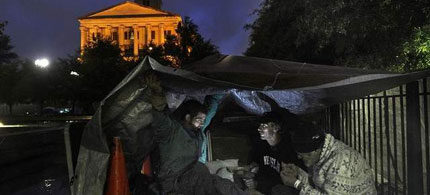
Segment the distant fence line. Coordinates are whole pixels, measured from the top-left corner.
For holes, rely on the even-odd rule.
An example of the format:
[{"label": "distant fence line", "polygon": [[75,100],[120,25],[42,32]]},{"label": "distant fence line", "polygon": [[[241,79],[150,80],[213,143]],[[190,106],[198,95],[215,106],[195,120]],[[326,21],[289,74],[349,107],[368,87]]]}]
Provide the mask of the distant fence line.
[{"label": "distant fence line", "polygon": [[375,181],[377,182],[379,194],[430,194],[430,159],[429,124],[430,78],[425,78],[380,93],[342,103],[331,107],[326,110],[322,123],[326,130],[342,141],[358,151],[366,158],[368,163],[373,167],[375,174]]}]

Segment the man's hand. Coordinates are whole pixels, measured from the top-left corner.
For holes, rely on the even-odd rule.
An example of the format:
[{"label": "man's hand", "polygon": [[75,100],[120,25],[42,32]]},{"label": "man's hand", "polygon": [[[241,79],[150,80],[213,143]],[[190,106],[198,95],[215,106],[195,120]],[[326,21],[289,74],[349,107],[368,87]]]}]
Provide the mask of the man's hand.
[{"label": "man's hand", "polygon": [[282,170],[280,174],[281,179],[284,185],[291,186],[289,187],[294,187],[294,184],[298,178],[298,168],[296,165],[292,164],[288,164],[282,163]]},{"label": "man's hand", "polygon": [[271,112],[272,111],[280,110],[279,106],[276,101],[275,101],[271,98],[265,94],[260,92],[257,92],[257,96],[262,100],[269,104],[271,108]]},{"label": "man's hand", "polygon": [[247,188],[251,190],[255,190],[257,186],[257,181],[255,179],[251,178],[249,179],[243,179],[244,183]]},{"label": "man's hand", "polygon": [[256,174],[258,172],[259,168],[258,164],[254,162],[253,162],[247,166],[247,170],[252,173]]},{"label": "man's hand", "polygon": [[144,83],[146,83],[151,90],[156,94],[160,94],[162,93],[162,89],[160,80],[158,78],[155,74],[150,74],[144,79]]},{"label": "man's hand", "polygon": [[141,84],[150,88],[152,93],[151,94],[150,102],[153,108],[158,111],[162,111],[165,109],[166,105],[166,99],[162,92],[163,92],[163,90],[161,86],[161,83],[157,76],[153,73],[145,75],[145,77],[139,77]]}]

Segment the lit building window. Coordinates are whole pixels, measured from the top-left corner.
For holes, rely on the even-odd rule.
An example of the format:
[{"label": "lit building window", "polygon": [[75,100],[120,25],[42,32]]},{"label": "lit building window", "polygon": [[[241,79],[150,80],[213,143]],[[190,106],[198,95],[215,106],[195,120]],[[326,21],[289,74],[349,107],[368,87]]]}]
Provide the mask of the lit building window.
[{"label": "lit building window", "polygon": [[118,41],[118,32],[112,32],[112,40],[114,41]]},{"label": "lit building window", "polygon": [[[133,55],[137,56],[140,49],[145,45],[153,44],[158,45],[162,44],[166,41],[160,40],[169,36],[175,34],[175,23],[180,23],[181,19],[179,15],[160,10],[158,0],[135,0],[139,4],[129,1],[122,2],[109,8],[101,10],[78,19],[81,29],[81,49],[98,38],[105,37],[110,39],[119,46],[124,55],[128,50]],[[123,10],[133,10],[138,18],[131,16],[127,13],[125,14]],[[156,10],[147,6],[156,6]],[[98,18],[99,14],[107,17]],[[153,17],[156,17],[155,21]],[[169,59],[171,61],[175,60]]]},{"label": "lit building window", "polygon": [[151,40],[155,40],[155,31],[151,31]]}]

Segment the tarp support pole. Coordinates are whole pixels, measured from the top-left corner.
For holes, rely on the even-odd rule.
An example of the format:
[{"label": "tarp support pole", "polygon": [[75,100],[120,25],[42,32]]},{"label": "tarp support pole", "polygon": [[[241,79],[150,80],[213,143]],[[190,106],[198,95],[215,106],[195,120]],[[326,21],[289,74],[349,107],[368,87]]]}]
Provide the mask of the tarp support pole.
[{"label": "tarp support pole", "polygon": [[417,80],[406,85],[406,117],[407,125],[406,123],[407,145],[407,188],[408,194],[423,194],[423,175],[422,154],[421,131],[420,124],[419,91],[419,84]]},{"label": "tarp support pole", "polygon": [[70,124],[66,124],[64,128],[64,137],[67,163],[69,178],[70,191],[72,195],[74,195],[73,187],[72,183],[74,178],[73,176],[74,174],[72,158],[72,152],[70,142],[70,134],[69,132],[70,128]]}]

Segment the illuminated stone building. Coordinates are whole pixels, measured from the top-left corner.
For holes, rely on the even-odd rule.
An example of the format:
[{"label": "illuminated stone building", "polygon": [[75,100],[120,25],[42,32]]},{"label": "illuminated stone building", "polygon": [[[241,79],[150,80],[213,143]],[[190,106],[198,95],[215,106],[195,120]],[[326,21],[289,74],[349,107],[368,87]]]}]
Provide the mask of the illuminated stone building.
[{"label": "illuminated stone building", "polygon": [[155,8],[161,6],[161,0],[143,0],[139,1],[135,1],[138,3],[128,1],[115,5],[79,18],[81,39],[81,52],[86,45],[98,37],[109,38],[116,43],[125,54],[137,56],[140,49],[151,43],[158,45],[164,43],[166,35],[176,35],[175,29],[182,20],[179,15],[151,7],[146,5],[153,5]]},{"label": "illuminated stone building", "polygon": [[135,0],[135,2],[140,4],[152,7],[157,9],[161,9],[161,7],[162,1],[160,0]]}]

